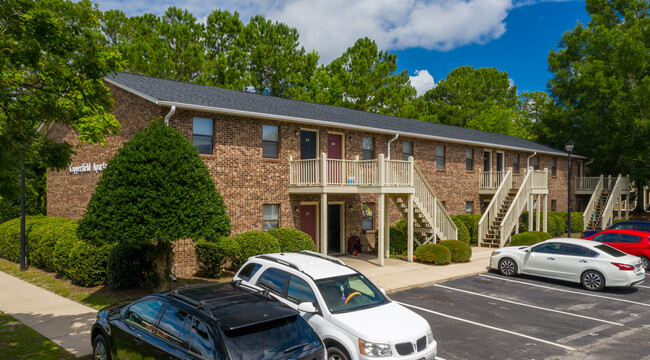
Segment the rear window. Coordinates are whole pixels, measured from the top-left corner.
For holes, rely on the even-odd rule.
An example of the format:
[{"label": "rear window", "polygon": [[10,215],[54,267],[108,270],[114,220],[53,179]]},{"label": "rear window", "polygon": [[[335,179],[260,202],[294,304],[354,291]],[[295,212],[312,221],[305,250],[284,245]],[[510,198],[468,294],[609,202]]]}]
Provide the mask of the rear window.
[{"label": "rear window", "polygon": [[269,289],[279,294],[282,294],[284,285],[289,275],[289,274],[281,270],[274,268],[270,268],[263,273],[258,281],[258,285]]},{"label": "rear window", "polygon": [[311,328],[304,319],[296,315],[276,321],[251,326],[233,331],[228,331],[224,332],[224,340],[226,343],[233,360],[299,358],[302,353],[306,351],[312,352],[314,348],[320,346],[318,339]]},{"label": "rear window", "polygon": [[616,249],[608,245],[602,244],[598,245],[596,245],[595,248],[608,254],[615,257],[622,257],[626,255],[628,255],[627,254]]},{"label": "rear window", "polygon": [[241,269],[238,275],[241,279],[245,281],[249,281],[254,275],[261,266],[260,264],[254,263],[250,263]]}]

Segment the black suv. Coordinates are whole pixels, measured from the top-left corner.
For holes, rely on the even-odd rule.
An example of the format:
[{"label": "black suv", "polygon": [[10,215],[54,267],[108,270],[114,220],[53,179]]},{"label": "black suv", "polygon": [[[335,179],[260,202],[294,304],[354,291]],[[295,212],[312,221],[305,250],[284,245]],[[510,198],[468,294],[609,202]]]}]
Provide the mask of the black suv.
[{"label": "black suv", "polygon": [[239,360],[266,359],[323,360],[326,355],[322,342],[298,312],[275,300],[267,292],[253,290],[238,282],[192,287],[144,297],[128,305],[108,310],[100,310],[91,332],[94,359],[225,359]]}]

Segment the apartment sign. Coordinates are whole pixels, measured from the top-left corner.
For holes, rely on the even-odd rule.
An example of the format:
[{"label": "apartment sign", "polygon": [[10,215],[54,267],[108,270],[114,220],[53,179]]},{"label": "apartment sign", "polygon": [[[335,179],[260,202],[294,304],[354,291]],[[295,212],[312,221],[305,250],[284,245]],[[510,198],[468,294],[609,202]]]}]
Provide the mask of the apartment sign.
[{"label": "apartment sign", "polygon": [[105,169],[107,165],[104,161],[103,163],[83,163],[79,166],[74,166],[70,165],[69,168],[69,172],[75,175],[80,174],[78,173],[90,172],[94,171],[96,173]]}]

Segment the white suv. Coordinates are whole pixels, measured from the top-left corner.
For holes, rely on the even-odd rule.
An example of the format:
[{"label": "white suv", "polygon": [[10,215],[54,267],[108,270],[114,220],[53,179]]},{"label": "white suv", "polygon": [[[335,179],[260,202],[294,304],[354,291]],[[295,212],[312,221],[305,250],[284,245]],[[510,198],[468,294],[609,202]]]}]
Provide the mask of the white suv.
[{"label": "white suv", "polygon": [[304,319],[310,324],[326,345],[329,360],[386,359],[425,360],[435,359],[437,351],[437,344],[427,321],[415,313],[392,301],[367,278],[356,270],[346,266],[340,259],[309,251],[298,253],[278,253],[250,257],[233,279],[240,280],[253,286],[266,289],[281,301],[300,311]]}]

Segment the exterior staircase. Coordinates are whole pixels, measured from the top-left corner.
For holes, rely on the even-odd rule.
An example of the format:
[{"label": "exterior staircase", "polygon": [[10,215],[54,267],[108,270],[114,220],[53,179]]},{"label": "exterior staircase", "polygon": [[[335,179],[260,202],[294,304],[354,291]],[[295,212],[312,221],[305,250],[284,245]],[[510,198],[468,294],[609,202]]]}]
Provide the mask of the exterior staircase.
[{"label": "exterior staircase", "polygon": [[502,203],[496,215],[492,220],[489,225],[486,233],[483,239],[483,245],[490,247],[500,247],[500,225],[505,217],[518,191],[518,188],[511,188]]},{"label": "exterior staircase", "polygon": [[[618,217],[621,218],[622,196],[625,195],[629,198],[630,190],[630,183],[629,176],[618,175],[616,179],[610,176],[606,178],[601,175],[598,179],[589,202],[586,207],[583,213],[584,230],[603,230],[612,225],[614,216],[614,207],[618,201]],[[628,215],[628,211],[626,207],[626,219]]]},{"label": "exterior staircase", "polygon": [[590,215],[588,222],[585,223],[585,230],[598,230],[602,229],[602,223],[603,213],[607,204],[610,193],[610,191],[606,190],[602,190],[600,196],[595,197],[596,200],[593,212],[591,217]]}]

